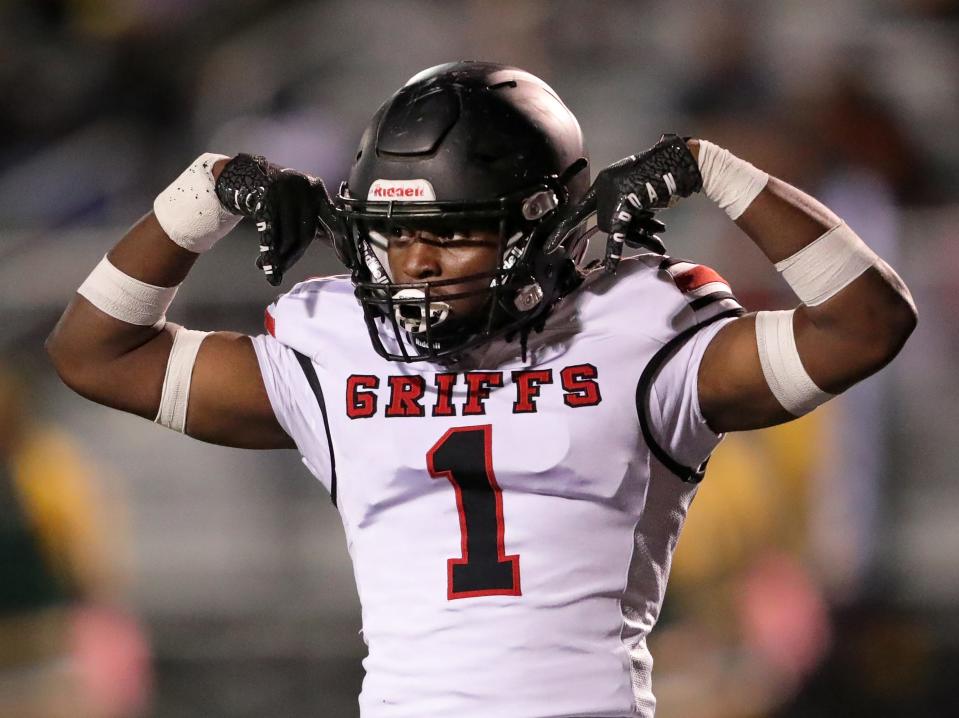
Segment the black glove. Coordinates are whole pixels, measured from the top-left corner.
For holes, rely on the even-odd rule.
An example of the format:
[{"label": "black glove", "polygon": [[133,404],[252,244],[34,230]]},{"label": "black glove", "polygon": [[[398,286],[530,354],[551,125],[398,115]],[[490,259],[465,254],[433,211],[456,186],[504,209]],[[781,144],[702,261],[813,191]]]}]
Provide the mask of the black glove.
[{"label": "black glove", "polygon": [[680,197],[686,197],[702,189],[702,179],[697,162],[683,139],[673,134],[666,134],[649,150],[616,162],[600,172],[594,182],[590,192],[595,192],[598,225],[608,236],[605,261],[607,271],[614,272],[621,256],[624,244],[633,247],[645,247],[660,254],[665,253],[665,247],[650,229],[652,211],[669,207]]},{"label": "black glove", "polygon": [[299,260],[318,233],[330,242],[337,220],[323,181],[294,170],[281,168],[266,161],[264,157],[239,154],[226,164],[216,183],[216,192],[220,201],[229,211],[254,220],[260,237],[260,250],[256,264],[264,273],[269,283],[274,286],[280,285],[285,272]]}]

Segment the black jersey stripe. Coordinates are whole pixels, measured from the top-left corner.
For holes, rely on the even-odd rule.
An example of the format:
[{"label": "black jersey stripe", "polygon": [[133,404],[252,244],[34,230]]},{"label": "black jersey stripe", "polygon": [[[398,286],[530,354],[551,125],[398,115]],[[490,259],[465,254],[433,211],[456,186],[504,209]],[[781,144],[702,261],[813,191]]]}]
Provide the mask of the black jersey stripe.
[{"label": "black jersey stripe", "polygon": [[738,301],[734,295],[728,291],[717,291],[696,299],[695,299],[689,303],[691,308],[695,311],[697,311],[715,302],[725,299],[730,299],[738,303]]},{"label": "black jersey stripe", "polygon": [[316,398],[322,415],[329,451],[331,474],[330,492],[332,502],[335,506],[337,502],[337,478],[335,457],[325,401],[320,383],[311,359],[294,349],[293,351]]},{"label": "black jersey stripe", "polygon": [[678,259],[665,255],[662,259],[660,263],[660,269],[665,270],[672,266],[682,263],[686,263],[695,264],[687,261],[689,260]]},{"label": "black jersey stripe", "polygon": [[654,457],[668,469],[685,482],[694,483],[700,482],[704,475],[708,459],[698,467],[688,467],[678,462],[658,443],[652,434],[649,413],[649,407],[653,383],[660,370],[668,359],[672,357],[685,342],[705,327],[723,318],[738,316],[744,312],[740,307],[724,311],[689,328],[674,337],[656,352],[643,371],[636,388],[636,407],[642,434]]}]

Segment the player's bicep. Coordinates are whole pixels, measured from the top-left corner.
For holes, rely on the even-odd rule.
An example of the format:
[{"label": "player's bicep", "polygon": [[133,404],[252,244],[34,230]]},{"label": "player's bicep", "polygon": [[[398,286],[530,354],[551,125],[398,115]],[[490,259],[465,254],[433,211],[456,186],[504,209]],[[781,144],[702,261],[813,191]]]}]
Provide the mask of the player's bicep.
[{"label": "player's bicep", "polygon": [[197,439],[226,446],[257,449],[295,448],[295,444],[277,420],[265,387],[259,364],[250,337],[233,332],[218,332],[207,335],[200,346],[192,376],[187,414],[186,433]]},{"label": "player's bicep", "polygon": [[755,314],[749,314],[727,323],[716,335],[707,348],[699,367],[698,380],[700,406],[704,417],[711,428],[718,433],[755,429],[783,423],[796,417],[786,411],[770,390],[760,361],[757,340]]}]

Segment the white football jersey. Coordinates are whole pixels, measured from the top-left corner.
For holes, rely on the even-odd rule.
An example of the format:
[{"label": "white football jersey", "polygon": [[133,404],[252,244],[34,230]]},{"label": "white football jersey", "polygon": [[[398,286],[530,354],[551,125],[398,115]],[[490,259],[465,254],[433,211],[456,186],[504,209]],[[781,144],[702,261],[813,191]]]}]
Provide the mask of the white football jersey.
[{"label": "white football jersey", "polygon": [[555,308],[542,331],[530,336],[528,362],[521,361],[518,342],[492,341],[455,366],[391,363],[375,353],[349,278],[317,278],[298,284],[267,309],[267,333],[252,340],[277,420],[294,440],[308,468],[329,490],[342,518],[362,606],[363,636],[368,646],[360,705],[363,718],[530,718],[652,716],[655,707],[646,637],[659,615],[673,550],[704,463],[719,440],[701,416],[697,395],[697,369],[709,340],[741,309],[723,280],[708,267],[646,255],[623,263],[614,277],[597,270]]}]

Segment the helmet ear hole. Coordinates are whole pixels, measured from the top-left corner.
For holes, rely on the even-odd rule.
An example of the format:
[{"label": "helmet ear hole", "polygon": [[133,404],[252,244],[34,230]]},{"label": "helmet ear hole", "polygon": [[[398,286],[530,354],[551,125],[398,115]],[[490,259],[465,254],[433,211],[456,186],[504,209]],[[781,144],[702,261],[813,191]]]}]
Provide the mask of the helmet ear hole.
[{"label": "helmet ear hole", "polygon": [[538,282],[535,282],[522,288],[518,291],[514,300],[515,307],[522,312],[527,312],[536,308],[544,298],[544,294],[542,289]]}]

